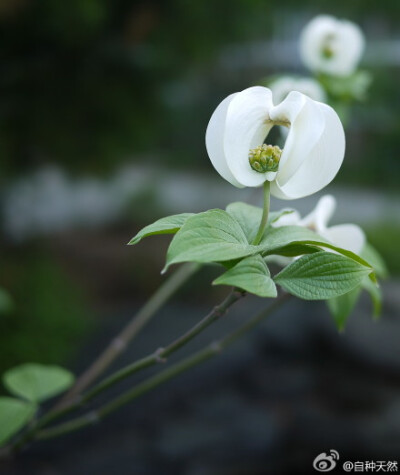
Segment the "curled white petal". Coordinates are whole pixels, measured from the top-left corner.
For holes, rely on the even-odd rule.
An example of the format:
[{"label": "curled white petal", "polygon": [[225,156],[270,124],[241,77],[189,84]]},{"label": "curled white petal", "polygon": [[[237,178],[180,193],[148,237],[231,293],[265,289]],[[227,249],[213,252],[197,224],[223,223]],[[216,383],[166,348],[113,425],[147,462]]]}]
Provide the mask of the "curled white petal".
[{"label": "curled white petal", "polygon": [[[339,76],[347,76],[353,73],[357,67],[364,50],[365,44],[364,36],[359,26],[349,21],[344,20],[340,20],[328,15],[320,15],[311,20],[302,31],[300,38],[300,53],[303,61],[306,66],[313,71],[318,71]],[[324,54],[324,49],[328,47],[331,54]]]},{"label": "curled white petal", "polygon": [[278,227],[296,225],[301,225],[301,217],[298,211],[294,209],[294,211],[290,213],[284,214],[277,219],[278,220],[273,223],[272,222],[272,227]]},{"label": "curled white petal", "polygon": [[252,186],[259,186],[267,180],[274,180],[276,173],[258,173],[249,166],[249,151],[263,143],[272,126],[268,121],[269,117],[269,110],[273,107],[272,100],[272,93],[268,88],[256,86],[229,96],[221,102],[211,117],[206,133],[206,145],[209,156],[214,166],[222,177],[237,187]]},{"label": "curled white petal", "polygon": [[320,190],[332,181],[340,168],[344,157],[345,145],[345,138],[343,128],[339,118],[332,108],[322,103],[316,102],[297,92],[292,92],[282,103],[271,110],[270,115],[272,119],[277,120],[285,117],[290,120],[291,124],[285,144],[277,177],[271,187],[271,193],[275,196],[282,199],[295,199],[310,195]]},{"label": "curled white petal", "polygon": [[364,233],[360,227],[354,224],[343,224],[339,225],[333,226],[324,231],[323,236],[337,246],[351,251],[357,254],[360,253],[366,241]]},{"label": "curled white petal", "polygon": [[237,93],[230,95],[220,103],[214,112],[209,122],[206,132],[206,148],[211,161],[214,167],[223,178],[235,186],[240,187],[244,186],[235,179],[227,165],[225,155],[223,138],[225,133],[226,119],[228,108],[232,100],[237,94]]},{"label": "curled white petal", "polygon": [[317,230],[317,232],[321,234],[327,229],[328,223],[333,215],[336,208],[336,202],[335,198],[331,195],[323,195],[318,202],[314,210],[306,216],[300,221],[299,225]]},{"label": "curled white petal", "polygon": [[[282,215],[273,225],[273,227],[278,227],[292,225],[302,226],[312,230],[335,245],[353,252],[359,254],[363,248],[366,241],[365,235],[361,228],[354,224],[344,224],[328,227],[328,223],[334,213],[336,206],[336,199],[331,195],[324,195],[318,202],[316,206],[308,215],[302,219],[297,211],[290,214]],[[330,252],[335,252],[328,249],[326,250]]]},{"label": "curled white petal", "polygon": [[266,174],[257,172],[250,167],[249,162],[249,150],[261,145],[272,127],[272,124],[268,122],[269,116],[269,112],[273,107],[271,90],[264,87],[256,86],[247,89],[235,95],[229,105],[227,113],[224,140],[224,148],[227,165],[235,179],[244,186],[258,186],[262,184],[267,180],[276,177]]}]

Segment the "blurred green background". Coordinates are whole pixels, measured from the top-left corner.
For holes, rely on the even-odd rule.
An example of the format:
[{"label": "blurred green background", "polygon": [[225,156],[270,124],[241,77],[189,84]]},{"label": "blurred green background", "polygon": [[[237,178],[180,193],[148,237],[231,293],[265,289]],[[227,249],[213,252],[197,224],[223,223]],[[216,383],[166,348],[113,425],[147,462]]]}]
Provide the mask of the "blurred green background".
[{"label": "blurred green background", "polygon": [[[183,171],[193,176],[214,176],[204,146],[204,132],[211,113],[220,100],[231,92],[248,87],[268,75],[284,73],[309,74],[301,65],[296,43],[302,27],[313,15],[323,12],[350,19],[361,25],[367,37],[367,47],[362,66],[373,74],[373,81],[368,99],[364,103],[354,105],[347,129],[347,157],[335,183],[378,191],[386,195],[396,192],[399,176],[400,117],[398,113],[400,69],[398,30],[400,10],[396,1],[377,2],[281,1],[242,0],[193,2],[188,0],[138,1],[73,0],[69,2],[20,0],[2,0],[0,7],[1,46],[0,103],[0,181],[5,202],[1,284],[14,296],[13,316],[2,317],[3,334],[10,332],[13,338],[0,346],[0,369],[27,358],[58,361],[68,353],[53,322],[68,323],[68,341],[89,325],[90,308],[98,310],[99,286],[89,284],[92,276],[82,283],[76,273],[63,267],[60,255],[74,238],[77,253],[85,254],[86,245],[81,227],[90,218],[75,211],[83,205],[78,200],[68,218],[63,218],[63,205],[70,197],[65,189],[81,177],[82,203],[88,188],[87,216],[98,213],[96,236],[119,232],[121,247],[138,227],[163,214],[163,201],[155,195],[164,175],[173,176]],[[383,216],[366,224],[369,238],[386,258],[392,274],[400,272],[400,259],[395,247],[400,235],[399,223]],[[122,215],[107,205],[97,211],[102,191],[117,173],[116,189],[129,188]],[[24,344],[31,334],[32,320],[50,333],[55,348]],[[40,216],[40,207],[58,199],[58,208]],[[38,218],[33,220],[28,204],[34,198]],[[90,194],[91,180],[102,180],[97,192]],[[49,193],[38,197],[35,188],[44,189],[53,180]],[[134,265],[136,249],[132,249],[124,255]],[[151,168],[146,181],[141,174],[143,166]],[[34,179],[36,171],[48,168],[50,172]],[[66,311],[65,302],[77,311]],[[76,267],[83,265],[77,256]],[[110,272],[105,262],[104,275]],[[149,291],[154,278],[149,276]],[[137,292],[132,282],[130,292]]]},{"label": "blurred green background", "polygon": [[[200,1],[178,0],[69,0],[1,0],[0,5],[0,176],[2,221],[0,286],[7,290],[13,302],[0,315],[0,371],[27,360],[74,365],[86,341],[94,331],[120,311],[142,302],[160,283],[166,239],[141,243],[141,250],[124,246],[140,227],[168,212],[196,211],[228,203],[227,198],[258,201],[257,193],[229,190],[209,164],[204,144],[204,133],[212,111],[226,95],[258,83],[260,78],[279,73],[309,74],[301,64],[296,43],[302,27],[316,14],[326,13],[356,21],[366,34],[367,44],[361,67],[371,72],[373,80],[367,100],[354,106],[346,129],[347,149],[345,162],[335,182],[344,217],[364,226],[370,240],[386,259],[393,280],[400,274],[398,203],[400,131],[400,8],[398,0],[381,2],[332,0],[242,0]],[[179,294],[182,302],[213,302],[222,292],[214,289],[199,298],[198,289],[207,286],[211,275],[205,274]],[[316,198],[299,205],[308,212]]]}]

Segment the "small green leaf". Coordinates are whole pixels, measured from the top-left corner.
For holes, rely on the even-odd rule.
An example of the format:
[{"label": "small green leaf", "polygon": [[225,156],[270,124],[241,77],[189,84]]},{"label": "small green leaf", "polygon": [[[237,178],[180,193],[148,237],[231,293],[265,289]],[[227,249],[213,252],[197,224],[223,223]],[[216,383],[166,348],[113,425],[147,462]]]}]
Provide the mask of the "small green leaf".
[{"label": "small green leaf", "polygon": [[308,300],[323,300],[328,299],[342,295],[350,291],[359,285],[365,276],[371,272],[371,268],[366,267],[347,257],[329,252],[321,251],[301,257],[282,270],[273,280],[290,293],[300,298]]},{"label": "small green leaf", "polygon": [[[263,211],[262,208],[242,202],[235,202],[230,204],[226,207],[226,211],[240,224],[246,236],[249,243],[252,243],[257,233],[260,223]],[[284,209],[277,212],[270,212],[268,218],[268,226],[269,226],[276,221],[283,215],[292,213],[295,210],[289,209]]]},{"label": "small green leaf", "polygon": [[373,306],[373,318],[379,318],[382,310],[382,294],[380,288],[376,285],[369,279],[364,279],[362,283],[363,289],[367,291],[371,299]]},{"label": "small green leaf", "polygon": [[0,397],[0,446],[6,442],[29,422],[35,414],[37,408],[35,404],[34,404],[9,397]]},{"label": "small green leaf", "polygon": [[[349,316],[352,312],[359,298],[361,291],[361,287],[357,285],[354,289],[347,293],[334,298],[328,299],[327,302],[328,307],[332,315],[335,320],[338,330],[343,330],[346,324],[347,320]],[[369,279],[365,279],[369,281],[370,283]]]},{"label": "small green leaf", "polygon": [[70,387],[74,381],[74,377],[72,373],[65,369],[57,366],[48,366],[32,363],[27,363],[8,370],[3,376],[3,382],[5,387],[13,394],[34,402],[40,402],[50,398],[64,391]]},{"label": "small green leaf", "polygon": [[140,240],[144,238],[152,235],[167,234],[173,234],[177,232],[183,225],[189,217],[194,215],[194,213],[183,213],[162,218],[151,224],[145,227],[136,234],[131,240],[128,244],[129,245],[137,244]]},{"label": "small green leaf", "polygon": [[241,227],[235,219],[225,211],[218,209],[214,209],[189,217],[183,226],[174,237],[167,252],[167,261],[163,273],[172,263],[187,262],[191,261],[202,263],[227,261],[254,254],[258,251],[258,247],[249,245],[246,237]]},{"label": "small green leaf", "polygon": [[269,270],[265,262],[260,255],[255,255],[243,259],[232,268],[227,271],[215,280],[214,279],[213,285],[230,285],[234,286],[261,297],[277,297],[277,292],[276,287],[272,279],[271,279]]},{"label": "small green leaf", "polygon": [[388,271],[385,263],[383,259],[376,249],[370,244],[366,243],[363,248],[360,254],[362,258],[371,264],[378,277],[385,278],[388,276]]}]

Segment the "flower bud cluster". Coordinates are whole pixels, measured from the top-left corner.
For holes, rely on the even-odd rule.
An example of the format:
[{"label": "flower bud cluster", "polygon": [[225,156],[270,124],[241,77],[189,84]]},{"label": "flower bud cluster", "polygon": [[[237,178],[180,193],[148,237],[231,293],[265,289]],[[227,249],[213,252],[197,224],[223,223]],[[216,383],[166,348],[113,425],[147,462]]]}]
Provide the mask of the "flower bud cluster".
[{"label": "flower bud cluster", "polygon": [[279,165],[280,159],[282,154],[282,150],[277,146],[263,144],[262,145],[250,150],[249,155],[249,162],[252,169],[260,173],[273,172],[277,172]]}]

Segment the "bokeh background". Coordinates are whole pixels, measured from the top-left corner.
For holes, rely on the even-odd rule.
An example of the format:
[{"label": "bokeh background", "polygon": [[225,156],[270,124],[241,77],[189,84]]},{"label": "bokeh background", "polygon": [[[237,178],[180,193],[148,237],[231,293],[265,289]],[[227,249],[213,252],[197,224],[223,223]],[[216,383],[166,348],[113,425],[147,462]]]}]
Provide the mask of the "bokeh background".
[{"label": "bokeh background", "polygon": [[[400,196],[398,188],[400,165],[400,8],[398,1],[258,0],[201,1],[177,0],[69,0],[4,0],[0,1],[0,158],[1,264],[0,285],[9,295],[0,295],[0,371],[27,361],[63,364],[79,374],[164,279],[160,274],[169,237],[150,238],[134,248],[125,245],[140,227],[169,213],[204,210],[238,200],[260,203],[258,190],[236,190],[222,180],[210,165],[204,145],[205,129],[212,111],[226,95],[256,84],[266,76],[283,73],[307,74],[298,54],[298,37],[303,26],[316,14],[327,13],[353,20],[362,27],[368,42],[361,66],[374,77],[366,101],[353,106],[346,129],[347,143],[346,159],[336,181],[325,190],[336,195],[339,207],[333,222],[355,222],[363,226],[370,241],[385,257],[391,276],[382,286],[385,299],[382,321],[372,322],[369,299],[363,297],[345,332],[339,336],[324,304],[299,302],[287,306],[254,334],[219,358],[176,380],[96,427],[48,444],[37,444],[5,468],[6,474],[144,474],[225,475],[311,472],[312,459],[324,450],[338,449],[342,460],[400,460],[400,253]],[[218,270],[212,268],[203,270],[162,310],[120,360],[120,364],[153,350],[186,329],[224,295],[224,289],[208,287]],[[223,322],[191,345],[192,349],[227,331],[266,303],[256,297],[238,305]],[[304,213],[313,209],[318,195],[292,203]],[[274,200],[274,209],[288,205]]]}]

